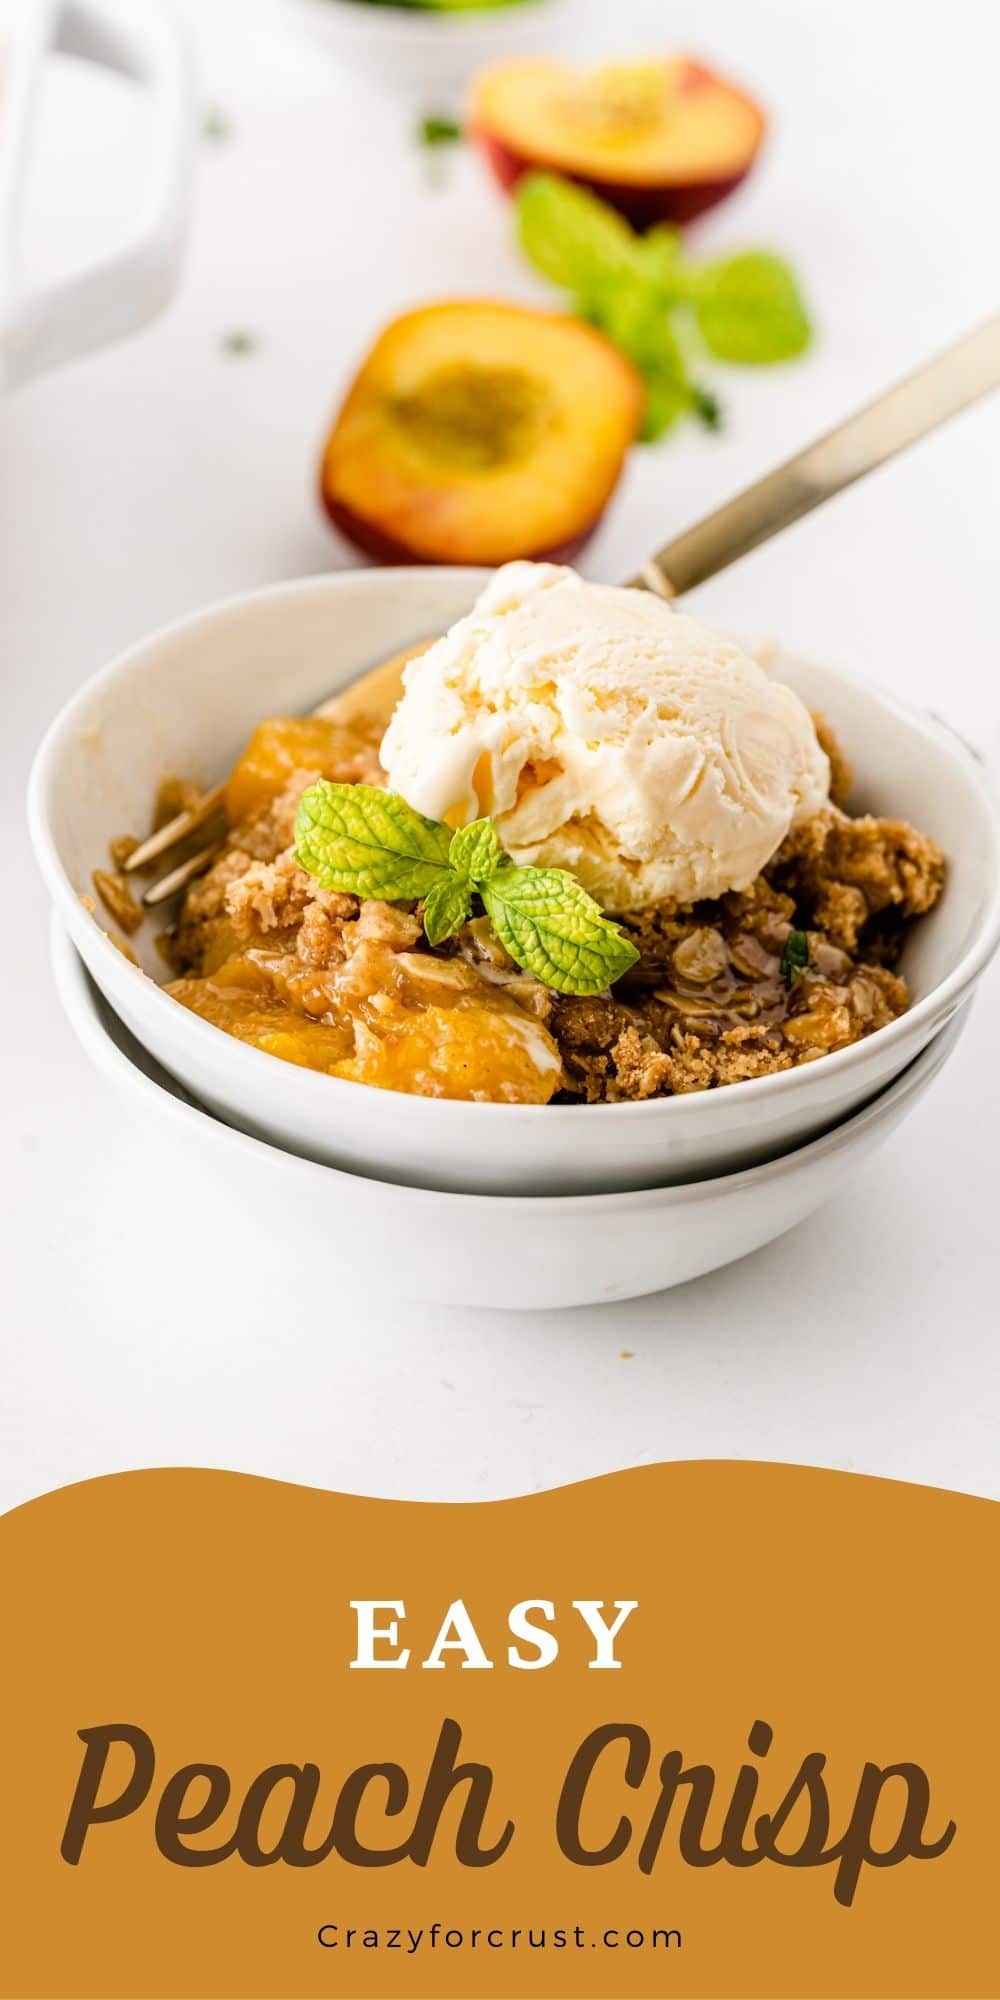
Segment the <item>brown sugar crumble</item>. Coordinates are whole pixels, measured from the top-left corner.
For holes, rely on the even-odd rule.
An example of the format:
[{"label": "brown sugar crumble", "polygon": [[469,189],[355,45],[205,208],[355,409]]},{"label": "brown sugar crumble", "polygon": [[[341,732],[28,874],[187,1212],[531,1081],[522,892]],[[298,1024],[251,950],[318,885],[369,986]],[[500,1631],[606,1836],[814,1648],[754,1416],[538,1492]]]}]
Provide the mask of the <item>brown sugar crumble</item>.
[{"label": "brown sugar crumble", "polygon": [[[562,1050],[569,1089],[593,1103],[701,1090],[778,1072],[846,1046],[897,1018],[910,1004],[905,981],[893,970],[909,918],[932,905],[943,881],[943,860],[934,844],[891,821],[849,821],[853,879],[842,881],[842,814],[834,807],[807,827],[808,841],[794,835],[750,888],[686,911],[644,910],[622,921],[640,953],[639,962],[609,997],[554,1000],[553,1030]],[[805,933],[808,958],[799,978],[788,975],[785,953],[792,931]]]},{"label": "brown sugar crumble", "polygon": [[166,947],[176,979],[167,991],[225,1030],[296,1063],[388,1087],[434,1095],[546,1102],[618,1102],[711,1089],[791,1069],[860,1040],[906,1012],[910,994],[896,967],[909,926],[935,904],[944,883],[945,859],[934,841],[903,821],[845,812],[851,769],[823,717],[815,717],[817,730],[832,767],[831,803],[790,835],[750,887],[689,908],[648,907],[619,919],[640,957],[611,993],[592,998],[561,996],[519,971],[481,915],[433,951],[424,939],[418,905],[388,904],[325,891],[295,862],[294,815],[302,792],[320,776],[346,782],[384,782],[371,745],[341,728],[330,755],[298,764],[283,740],[271,790],[261,786],[261,750],[229,796],[245,804],[212,868],[188,888]]}]

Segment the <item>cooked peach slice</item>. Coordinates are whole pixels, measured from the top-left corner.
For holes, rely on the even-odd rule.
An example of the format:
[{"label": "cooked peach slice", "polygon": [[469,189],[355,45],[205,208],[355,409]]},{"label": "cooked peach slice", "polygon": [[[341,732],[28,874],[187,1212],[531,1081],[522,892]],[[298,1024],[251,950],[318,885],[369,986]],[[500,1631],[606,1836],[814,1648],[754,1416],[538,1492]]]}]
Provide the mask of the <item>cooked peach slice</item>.
[{"label": "cooked peach slice", "polygon": [[234,826],[246,817],[263,809],[281,792],[294,770],[306,770],[335,781],[352,782],[364,776],[377,748],[380,733],[374,728],[369,732],[360,718],[348,725],[316,715],[307,718],[273,717],[259,723],[226,782],[225,803],[230,824]]},{"label": "cooked peach slice", "polygon": [[349,1025],[311,1018],[284,1005],[245,959],[237,958],[225,962],[208,977],[178,979],[166,988],[173,998],[201,1018],[244,1043],[299,1066],[332,1073],[353,1053],[353,1039]]},{"label": "cooked peach slice", "polygon": [[695,61],[681,57],[577,71],[547,59],[508,61],[485,70],[473,84],[470,127],[503,187],[511,188],[530,167],[559,173],[589,187],[640,228],[662,220],[685,223],[723,199],[749,171],[765,133],[765,116],[751,99]]},{"label": "cooked peach slice", "polygon": [[429,955],[407,954],[396,959],[397,982],[392,993],[383,989],[354,1012],[355,1052],[352,1060],[339,1063],[336,1074],[373,1086],[427,1096],[484,1102],[547,1103],[563,1079],[559,1051],[544,1024],[500,989],[487,986],[469,967],[454,960],[438,961]]},{"label": "cooked peach slice", "polygon": [[460,960],[439,961],[427,954],[363,954],[360,974],[353,961],[331,973],[308,968],[295,955],[252,950],[220,964],[209,977],[179,979],[166,988],[173,998],[208,1022],[245,1043],[300,1066],[385,1089],[426,1096],[486,1102],[546,1103],[562,1082],[562,1065],[556,1044],[541,1021],[498,987],[489,986]]},{"label": "cooked peach slice", "polygon": [[350,390],[324,450],[320,492],[331,521],[357,545],[381,559],[493,566],[518,557],[569,559],[595,526],[617,482],[625,454],[641,423],[644,390],[631,364],[602,335],[570,318],[509,304],[472,300],[440,303],[399,317],[382,332]]}]

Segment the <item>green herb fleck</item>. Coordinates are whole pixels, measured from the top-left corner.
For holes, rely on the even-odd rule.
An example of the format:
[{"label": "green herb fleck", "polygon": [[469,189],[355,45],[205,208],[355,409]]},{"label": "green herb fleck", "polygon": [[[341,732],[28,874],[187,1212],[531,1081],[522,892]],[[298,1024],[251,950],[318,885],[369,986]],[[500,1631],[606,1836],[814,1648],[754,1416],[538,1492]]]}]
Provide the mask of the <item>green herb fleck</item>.
[{"label": "green herb fleck", "polygon": [[223,335],[221,344],[224,352],[234,356],[245,356],[255,351],[259,343],[255,335],[245,330],[233,330]]},{"label": "green herb fleck", "polygon": [[428,114],[420,119],[417,129],[417,139],[420,146],[433,149],[460,143],[463,137],[461,124],[451,116],[440,114]]},{"label": "green herb fleck", "polygon": [[787,983],[794,986],[802,976],[809,963],[809,942],[807,933],[793,928],[790,932],[786,941],[781,961],[781,972]]},{"label": "green herb fleck", "polygon": [[225,143],[231,136],[232,127],[229,120],[217,105],[211,105],[205,111],[202,124],[202,136],[207,141],[215,143]]},{"label": "green herb fleck", "polygon": [[636,962],[639,954],[573,876],[559,869],[517,868],[506,854],[490,821],[484,818],[454,833],[444,824],[426,818],[398,796],[370,787],[321,781],[304,791],[296,815],[295,846],[297,862],[327,889],[387,900],[422,900],[425,935],[434,947],[456,932],[466,920],[478,894],[503,945],[517,965],[549,987],[567,994],[590,995],[604,991]]},{"label": "green herb fleck", "polygon": [[695,388],[692,403],[694,413],[706,429],[717,433],[723,428],[724,418],[720,401],[715,394],[699,386]]}]

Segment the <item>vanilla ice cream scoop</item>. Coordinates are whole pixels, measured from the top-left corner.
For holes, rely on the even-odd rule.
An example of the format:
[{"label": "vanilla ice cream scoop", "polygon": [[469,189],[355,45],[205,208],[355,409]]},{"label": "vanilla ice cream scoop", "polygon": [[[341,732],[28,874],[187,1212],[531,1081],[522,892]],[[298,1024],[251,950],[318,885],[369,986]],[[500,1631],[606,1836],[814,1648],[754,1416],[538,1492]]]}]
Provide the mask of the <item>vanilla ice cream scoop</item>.
[{"label": "vanilla ice cream scoop", "polygon": [[507,852],[520,864],[570,869],[608,911],[621,911],[663,901],[687,904],[748,886],[797,822],[815,813],[828,799],[830,772],[808,711],[792,690],[772,680],[749,655],[647,592],[586,583],[568,568],[517,561],[499,569],[469,614],[410,665],[380,753],[391,788],[428,816],[459,826],[489,815]]}]

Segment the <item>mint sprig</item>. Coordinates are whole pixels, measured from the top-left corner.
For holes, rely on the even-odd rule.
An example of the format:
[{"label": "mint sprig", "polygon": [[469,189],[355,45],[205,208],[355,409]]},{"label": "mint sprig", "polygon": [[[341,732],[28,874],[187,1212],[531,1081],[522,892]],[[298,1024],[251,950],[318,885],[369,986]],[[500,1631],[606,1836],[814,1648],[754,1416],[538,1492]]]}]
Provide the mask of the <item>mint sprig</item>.
[{"label": "mint sprig", "polygon": [[423,816],[399,796],[372,787],[320,781],[302,794],[295,820],[295,853],[300,866],[328,889],[386,901],[422,900],[425,935],[434,947],[453,935],[467,919],[478,895],[506,952],[520,968],[558,992],[583,996],[601,993],[638,961],[638,952],[570,873],[559,869],[518,868],[506,854],[491,822],[485,818],[456,831]]},{"label": "mint sprig", "polygon": [[631,360],[645,382],[647,399],[643,436],[648,442],[661,436],[678,417],[690,413],[712,428],[719,428],[718,400],[698,383],[696,372],[700,351],[727,362],[760,365],[791,359],[804,351],[812,337],[809,318],[793,273],[780,257],[765,251],[749,251],[700,266],[687,256],[679,232],[664,224],[638,235],[617,212],[591,192],[553,174],[534,172],[521,177],[516,194],[517,230],[521,248],[537,270],[569,295],[578,315],[605,333]]}]

